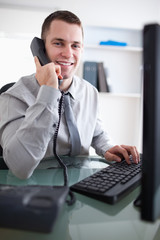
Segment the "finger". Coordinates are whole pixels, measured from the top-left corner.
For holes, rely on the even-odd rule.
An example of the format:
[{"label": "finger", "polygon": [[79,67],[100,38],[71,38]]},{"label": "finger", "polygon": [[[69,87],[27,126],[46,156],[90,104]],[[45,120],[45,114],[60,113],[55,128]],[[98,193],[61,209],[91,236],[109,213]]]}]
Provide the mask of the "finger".
[{"label": "finger", "polygon": [[135,150],[136,160],[138,164],[140,161],[140,155],[136,147],[135,146]]},{"label": "finger", "polygon": [[124,148],[123,148],[121,144],[121,146],[117,145],[110,150],[108,151],[111,152],[117,155],[121,155],[125,160],[128,164],[131,164],[129,157],[128,151]]},{"label": "finger", "polygon": [[40,61],[39,60],[37,56],[35,56],[34,59],[36,67],[37,70],[39,67],[41,67]]},{"label": "finger", "polygon": [[59,65],[55,65],[55,71],[59,79],[63,79],[63,76],[61,74],[61,67]]},{"label": "finger", "polygon": [[128,164],[131,164],[130,160],[129,155],[126,149],[121,146],[120,145],[119,152],[123,157]]},{"label": "finger", "polygon": [[140,153],[138,151],[136,147],[136,149],[138,158],[138,162],[142,161],[141,160],[140,157]]},{"label": "finger", "polygon": [[105,159],[109,161],[112,161],[121,162],[121,158],[118,156],[114,154],[109,152],[108,150],[105,154]]},{"label": "finger", "polygon": [[62,77],[64,76],[60,75],[57,77],[61,80],[64,78]]},{"label": "finger", "polygon": [[132,155],[132,158],[134,163],[138,163],[140,161],[139,156],[139,154],[137,148],[135,146],[121,145],[121,146],[127,150],[130,155]]}]

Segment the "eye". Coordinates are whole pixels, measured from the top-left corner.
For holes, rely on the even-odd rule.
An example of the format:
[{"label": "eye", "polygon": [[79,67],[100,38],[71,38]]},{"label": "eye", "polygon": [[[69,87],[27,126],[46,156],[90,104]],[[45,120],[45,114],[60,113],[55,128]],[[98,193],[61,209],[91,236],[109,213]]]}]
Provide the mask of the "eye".
[{"label": "eye", "polygon": [[73,48],[77,49],[81,47],[80,46],[79,44],[73,44]]},{"label": "eye", "polygon": [[53,45],[58,46],[62,46],[62,43],[60,42],[54,42]]}]

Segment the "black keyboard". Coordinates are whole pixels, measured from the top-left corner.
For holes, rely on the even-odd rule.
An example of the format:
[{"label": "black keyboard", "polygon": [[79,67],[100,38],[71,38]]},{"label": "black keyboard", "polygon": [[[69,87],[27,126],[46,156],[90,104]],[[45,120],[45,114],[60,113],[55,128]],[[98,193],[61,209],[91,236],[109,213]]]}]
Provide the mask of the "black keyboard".
[{"label": "black keyboard", "polygon": [[142,166],[141,161],[137,164],[131,163],[133,164],[128,165],[125,161],[121,161],[123,162],[113,164],[97,172],[90,176],[75,184],[71,186],[71,190],[99,200],[110,204],[114,204],[140,184],[141,180],[141,172]]}]

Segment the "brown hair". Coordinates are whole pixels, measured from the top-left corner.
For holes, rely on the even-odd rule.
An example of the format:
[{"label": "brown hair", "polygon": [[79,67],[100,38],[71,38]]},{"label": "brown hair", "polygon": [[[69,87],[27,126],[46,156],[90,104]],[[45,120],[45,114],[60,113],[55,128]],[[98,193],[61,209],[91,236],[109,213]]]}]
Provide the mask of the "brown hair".
[{"label": "brown hair", "polygon": [[76,24],[81,27],[82,31],[82,37],[83,35],[83,29],[82,24],[80,20],[76,15],[69,11],[63,10],[59,11],[57,11],[50,14],[44,21],[42,26],[41,37],[45,42],[47,32],[49,31],[50,25],[52,21],[57,20],[61,20],[68,23],[72,24]]}]

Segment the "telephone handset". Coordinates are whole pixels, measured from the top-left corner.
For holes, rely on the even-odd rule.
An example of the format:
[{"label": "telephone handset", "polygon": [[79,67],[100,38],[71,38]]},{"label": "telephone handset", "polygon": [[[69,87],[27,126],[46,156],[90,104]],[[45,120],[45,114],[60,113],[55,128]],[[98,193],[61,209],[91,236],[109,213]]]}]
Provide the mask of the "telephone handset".
[{"label": "telephone handset", "polygon": [[33,56],[37,56],[42,66],[50,62],[50,61],[47,56],[46,53],[44,42],[42,39],[35,37],[34,37],[31,43],[31,45],[30,45]]}]

